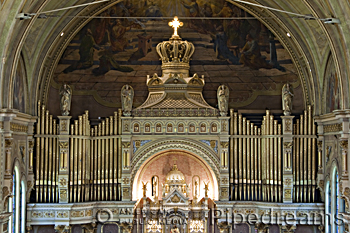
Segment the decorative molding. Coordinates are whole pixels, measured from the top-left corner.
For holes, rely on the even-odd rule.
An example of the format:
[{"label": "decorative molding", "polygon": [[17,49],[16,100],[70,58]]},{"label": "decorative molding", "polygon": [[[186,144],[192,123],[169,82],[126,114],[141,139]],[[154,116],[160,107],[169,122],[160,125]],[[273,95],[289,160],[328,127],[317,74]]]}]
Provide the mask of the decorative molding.
[{"label": "decorative molding", "polygon": [[68,149],[69,144],[68,141],[62,141],[60,142],[59,143],[59,147],[62,149]]},{"label": "decorative molding", "polygon": [[285,124],[285,132],[292,132],[292,127],[291,129],[292,124],[292,120],[290,119],[286,119]]},{"label": "decorative molding", "polygon": [[342,149],[343,150],[347,150],[348,148],[348,141],[346,140],[341,140],[340,142],[340,146]]},{"label": "decorative molding", "polygon": [[324,127],[324,133],[326,133],[337,132],[342,131],[342,124],[340,123],[336,124],[334,124],[326,125]]},{"label": "decorative molding", "polygon": [[122,142],[122,147],[125,148],[130,148],[131,143],[129,142]]},{"label": "decorative molding", "polygon": [[28,126],[14,123],[10,123],[10,130],[14,132],[22,132],[26,133],[28,130]]},{"label": "decorative molding", "polygon": [[293,144],[292,140],[291,142],[284,142],[283,145],[285,149],[291,149],[293,145]]},{"label": "decorative molding", "polygon": [[12,147],[13,143],[13,140],[8,138],[6,138],[5,141],[5,147],[9,148]]},{"label": "decorative molding", "polygon": [[220,142],[222,148],[228,148],[229,142]]},{"label": "decorative molding", "polygon": [[33,147],[34,149],[35,142],[34,144],[34,140],[29,140],[28,143],[28,147],[32,149]]}]

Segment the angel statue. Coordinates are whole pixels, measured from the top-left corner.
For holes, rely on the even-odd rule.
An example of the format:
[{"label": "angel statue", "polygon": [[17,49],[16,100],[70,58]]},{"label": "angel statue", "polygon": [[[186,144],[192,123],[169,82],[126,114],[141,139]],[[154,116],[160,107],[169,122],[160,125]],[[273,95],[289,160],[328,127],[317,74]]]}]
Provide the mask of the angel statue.
[{"label": "angel statue", "polygon": [[144,183],[142,180],[142,184],[143,188],[142,186],[143,193],[143,197],[146,197],[147,185],[148,182]]},{"label": "angel statue", "polygon": [[129,85],[127,84],[122,87],[121,92],[122,108],[124,117],[125,116],[131,116],[132,105],[133,103],[134,91],[132,87]]},{"label": "angel statue", "polygon": [[72,91],[71,87],[67,84],[63,84],[60,89],[59,91],[60,97],[60,104],[61,114],[64,116],[68,116],[70,112],[71,104],[71,99]]},{"label": "angel statue", "polygon": [[283,86],[282,91],[282,105],[285,117],[291,115],[292,107],[292,102],[294,94],[293,87],[288,83],[287,83]]},{"label": "angel statue", "polygon": [[228,107],[229,95],[229,91],[228,87],[224,85],[220,85],[217,91],[218,106],[220,113],[221,116],[225,116],[227,115]]},{"label": "angel statue", "polygon": [[203,180],[203,182],[205,187],[204,188],[205,193],[205,197],[209,197],[208,196],[209,186],[208,188],[209,184],[209,180],[206,184]]}]

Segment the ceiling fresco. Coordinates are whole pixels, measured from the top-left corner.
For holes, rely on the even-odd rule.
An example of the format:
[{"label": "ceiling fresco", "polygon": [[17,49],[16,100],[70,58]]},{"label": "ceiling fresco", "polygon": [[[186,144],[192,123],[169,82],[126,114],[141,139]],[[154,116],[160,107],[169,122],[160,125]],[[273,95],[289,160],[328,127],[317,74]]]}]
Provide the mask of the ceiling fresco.
[{"label": "ceiling fresco", "polygon": [[[65,50],[55,71],[51,90],[57,90],[62,83],[69,83],[73,89],[73,103],[76,96],[93,96],[97,103],[105,107],[120,107],[120,91],[123,85],[128,84],[135,89],[134,106],[140,106],[147,97],[148,92],[146,84],[147,75],[161,74],[161,62],[155,48],[158,43],[171,37],[173,29],[167,25],[170,20],[161,18],[177,16],[185,25],[179,29],[179,34],[182,39],[192,42],[195,46],[195,51],[191,61],[190,75],[196,74],[204,75],[206,83],[203,94],[208,103],[213,106],[217,106],[216,93],[219,84],[226,84],[230,90],[229,108],[261,108],[280,109],[280,95],[283,84],[287,82],[291,83],[298,94],[294,97],[303,103],[302,90],[296,69],[287,51],[276,38],[262,23],[240,8],[223,1],[167,0],[130,0],[119,3],[100,14],[101,18],[94,18],[74,37]],[[218,17],[215,19],[195,19],[195,17]],[[58,95],[50,94],[50,98],[58,99]],[[269,101],[277,97],[278,101]]]}]

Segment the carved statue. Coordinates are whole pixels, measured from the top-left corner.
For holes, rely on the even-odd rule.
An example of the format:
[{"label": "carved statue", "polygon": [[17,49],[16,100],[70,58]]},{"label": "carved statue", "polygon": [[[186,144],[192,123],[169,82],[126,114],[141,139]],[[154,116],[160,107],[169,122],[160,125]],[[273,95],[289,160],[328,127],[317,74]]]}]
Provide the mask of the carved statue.
[{"label": "carved statue", "polygon": [[228,107],[229,95],[229,91],[228,87],[224,85],[220,85],[217,91],[218,106],[220,113],[221,116],[225,116],[227,115]]},{"label": "carved statue", "polygon": [[284,115],[288,116],[291,115],[292,107],[292,102],[294,94],[293,89],[293,87],[288,83],[284,85],[282,89],[282,105],[284,113]]},{"label": "carved statue", "polygon": [[134,90],[133,89],[130,85],[127,84],[123,86],[121,92],[122,105],[123,115],[126,116],[130,116],[131,114],[132,107],[134,94]]},{"label": "carved statue", "polygon": [[157,197],[158,197],[158,179],[156,176],[152,178],[152,196]]},{"label": "carved statue", "polygon": [[63,84],[61,87],[59,92],[60,96],[60,104],[61,114],[64,116],[68,116],[70,112],[71,104],[71,99],[72,91],[71,87],[67,84]]},{"label": "carved statue", "polygon": [[162,184],[162,197],[165,197],[165,194],[166,188],[162,182],[161,186]]},{"label": "carved statue", "polygon": [[144,183],[142,180],[142,182],[143,188],[142,186],[143,193],[143,197],[146,197],[147,185],[148,182]]},{"label": "carved statue", "polygon": [[209,186],[209,180],[207,184],[204,182],[203,181],[205,188],[204,186],[205,193],[205,197],[208,197],[208,193],[209,189],[208,184]]},{"label": "carved statue", "polygon": [[194,194],[195,198],[198,198],[198,187],[199,185],[197,180],[195,180],[195,193]]}]

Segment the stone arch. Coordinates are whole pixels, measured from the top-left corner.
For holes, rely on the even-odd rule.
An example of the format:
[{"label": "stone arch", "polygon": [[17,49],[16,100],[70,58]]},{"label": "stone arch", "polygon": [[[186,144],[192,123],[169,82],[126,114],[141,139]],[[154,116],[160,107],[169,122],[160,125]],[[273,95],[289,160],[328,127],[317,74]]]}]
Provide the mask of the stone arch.
[{"label": "stone arch", "polygon": [[148,144],[146,148],[140,148],[135,154],[132,159],[131,164],[131,181],[133,192],[132,190],[133,195],[137,190],[137,181],[143,169],[143,166],[158,156],[161,156],[165,153],[171,151],[177,151],[186,153],[192,156],[202,162],[207,168],[210,173],[213,183],[213,187],[216,187],[213,194],[215,199],[219,198],[218,192],[219,188],[220,171],[219,166],[219,159],[217,155],[213,150],[203,143],[194,140],[186,139],[174,139],[176,140],[168,139],[162,139]]}]

